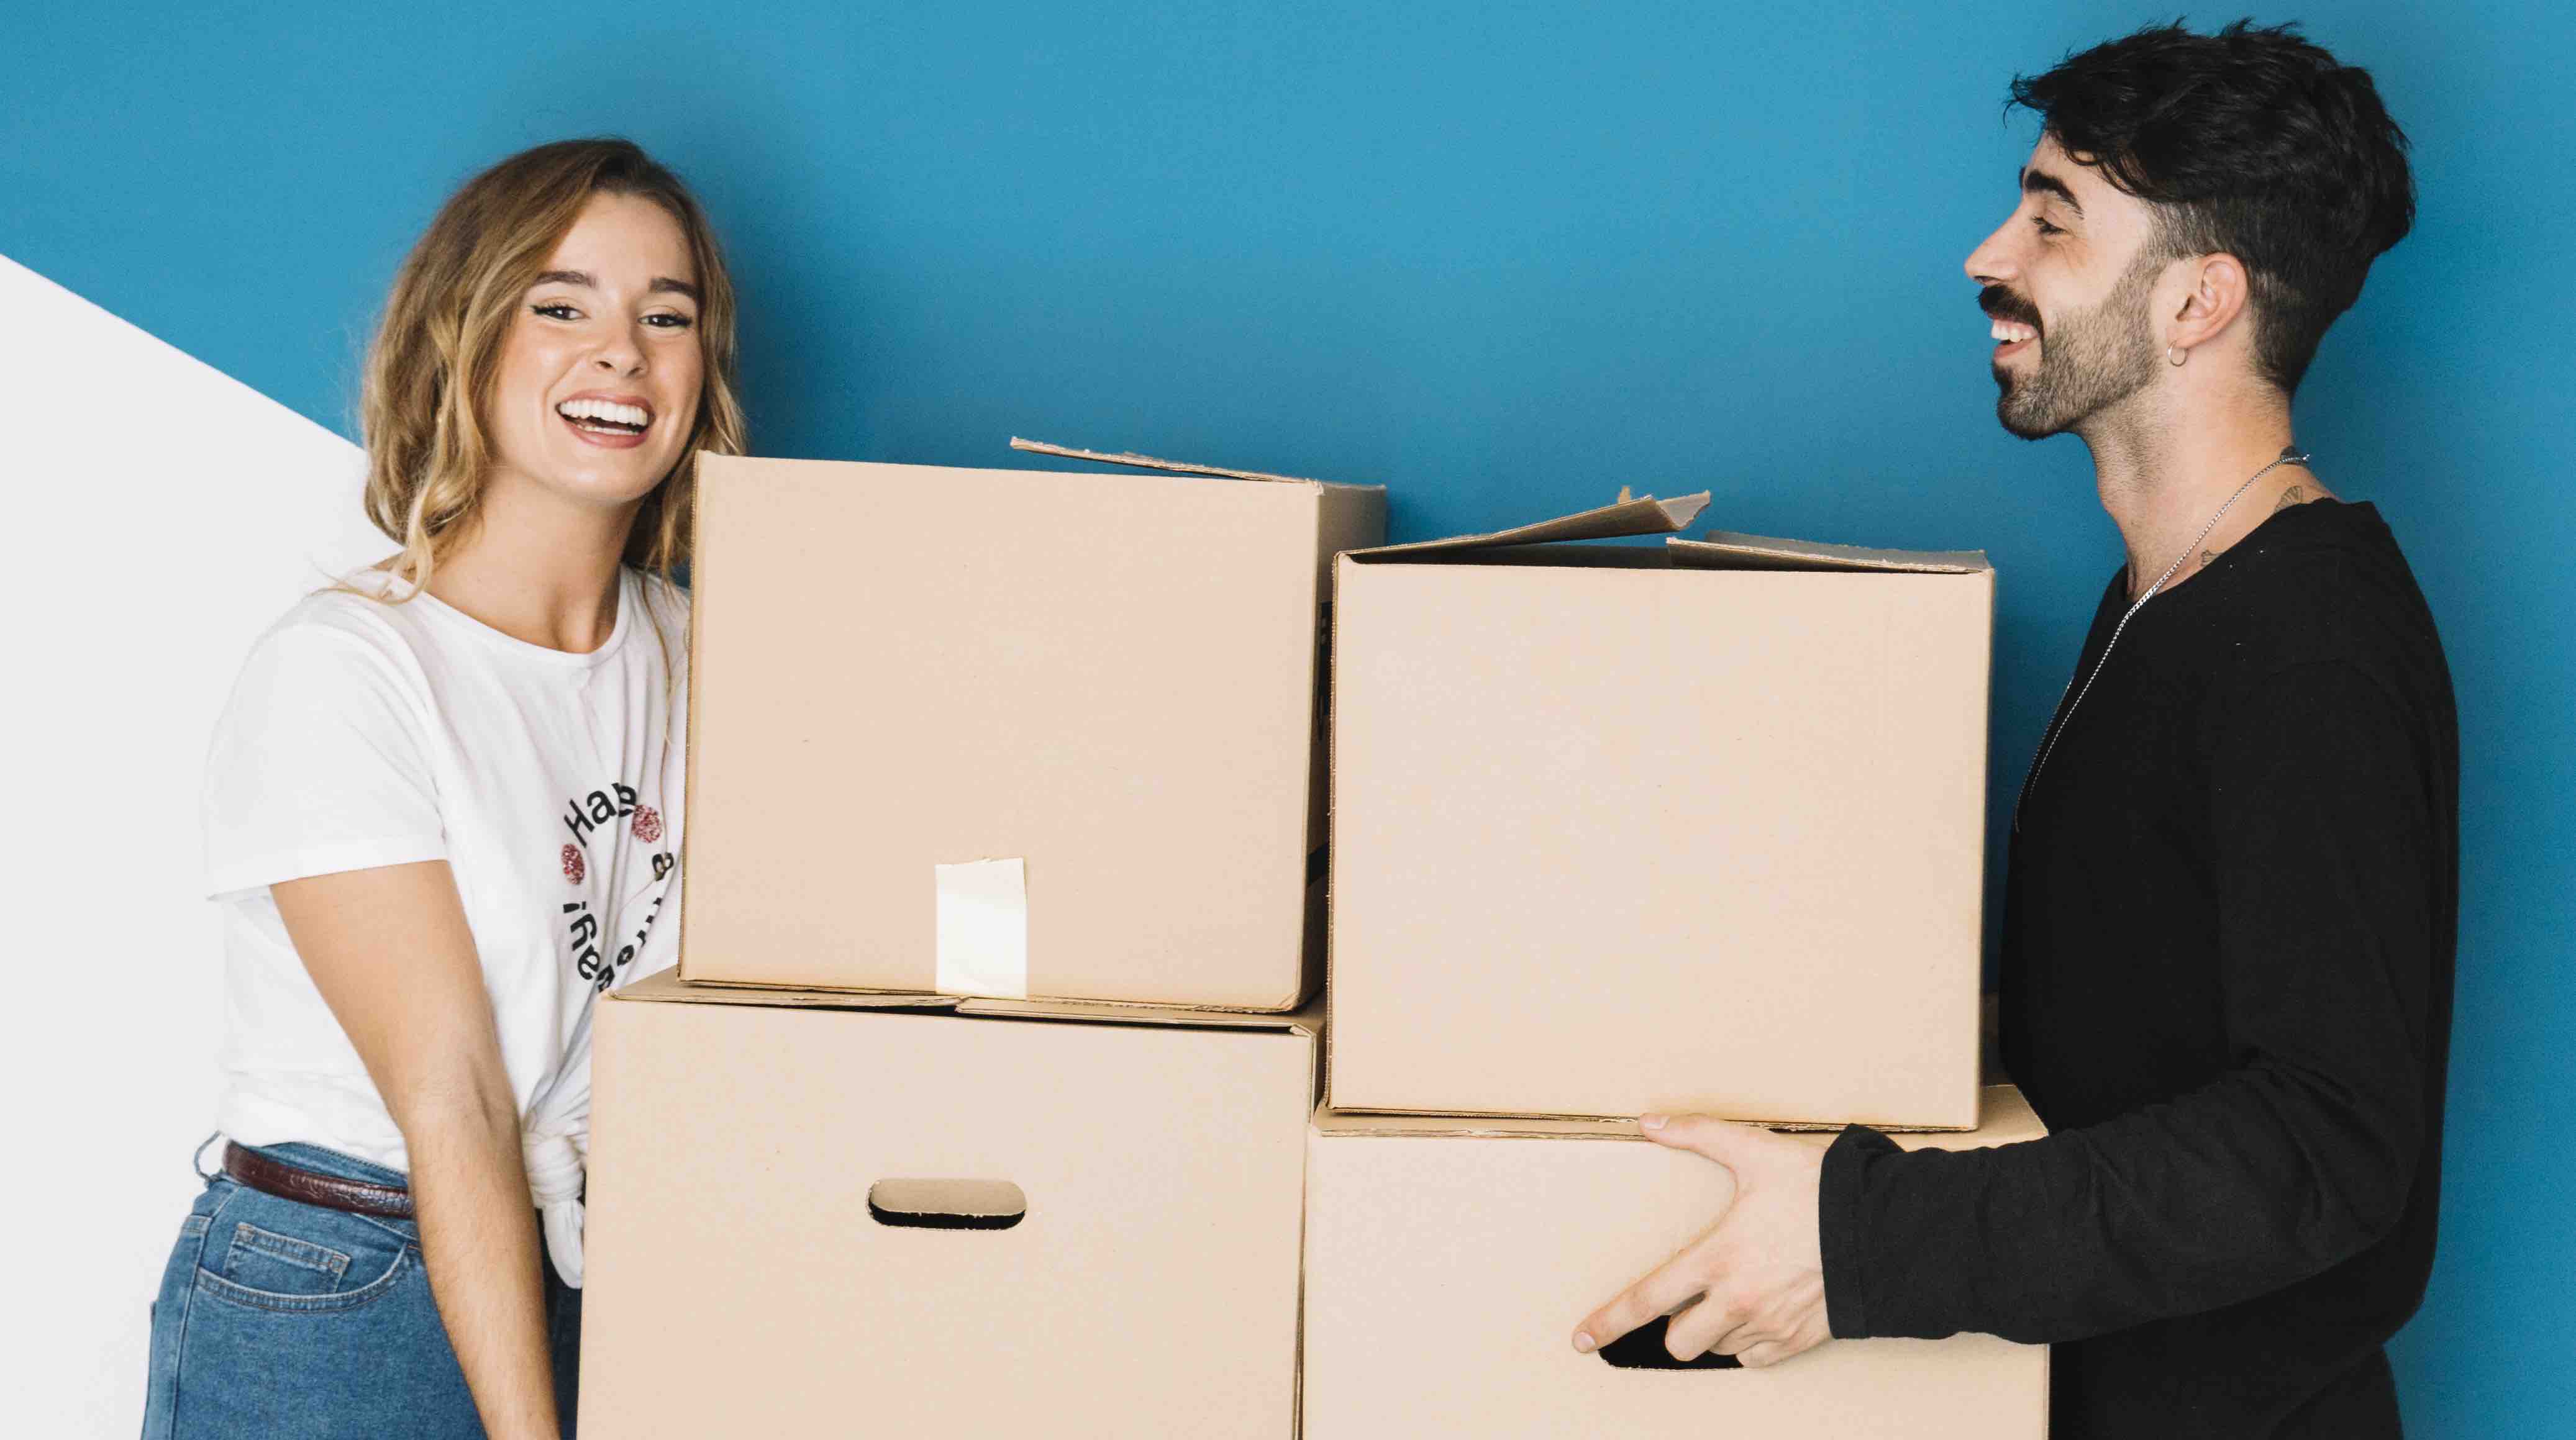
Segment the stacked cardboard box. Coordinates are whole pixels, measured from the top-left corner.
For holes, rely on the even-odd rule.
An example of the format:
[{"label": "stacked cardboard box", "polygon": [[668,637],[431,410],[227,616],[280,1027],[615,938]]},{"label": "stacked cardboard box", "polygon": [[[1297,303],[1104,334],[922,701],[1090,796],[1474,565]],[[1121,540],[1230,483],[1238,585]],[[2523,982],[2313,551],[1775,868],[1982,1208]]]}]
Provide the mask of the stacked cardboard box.
[{"label": "stacked cardboard box", "polygon": [[[1957,1147],[2038,1133],[2015,1093],[1977,1090],[1977,955],[1991,574],[1979,556],[1866,552],[1738,537],[1600,544],[1679,531],[1707,499],[1635,500],[1502,534],[1387,548],[1381,490],[1059,451],[1138,464],[1143,475],[958,470],[707,457],[701,469],[681,971],[621,990],[598,1016],[583,1422],[608,1433],[1228,1435],[1599,1434],[2040,1433],[2046,1351],[1986,1340],[1843,1343],[1763,1373],[1636,1375],[1637,1345],[1574,1354],[1572,1324],[1723,1212],[1725,1171],[1641,1140],[1628,1116],[1657,1108],[1816,1128],[1863,1120]],[[1317,996],[1330,918],[1330,1046]]]},{"label": "stacked cardboard box", "polygon": [[696,537],[682,975],[712,983],[1059,998],[1286,1012],[1311,995],[1320,976],[1326,602],[1336,553],[1383,539],[1385,490],[1116,457],[1155,468],[1129,475],[708,457],[701,460]]},{"label": "stacked cardboard box", "polygon": [[616,1436],[916,1434],[1286,1436],[1293,1432],[1305,1144],[1319,1079],[1326,605],[1334,555],[1383,540],[1384,490],[1142,461],[1146,473],[986,471],[704,456],[699,476],[681,973],[627,986],[596,1018],[582,1424]]},{"label": "stacked cardboard box", "polygon": [[[1372,1436],[1727,1436],[1742,1440],[1801,1440],[1821,1436],[2038,1440],[2046,1434],[2047,1349],[1973,1334],[1943,1340],[1838,1340],[1765,1370],[1673,1365],[1654,1325],[1588,1356],[1570,1348],[1579,1320],[1706,1232],[1733,1196],[1729,1172],[1695,1155],[1647,1142],[1627,1122],[1452,1120],[1325,1113],[1309,1143],[1303,1413],[1306,1440]],[[2014,1089],[1990,1089],[1978,1133],[1897,1136],[1907,1147],[2003,1144],[2043,1133]]]},{"label": "stacked cardboard box", "polygon": [[1104,1436],[1141,1433],[1274,1439],[1291,1434],[1295,1400],[1302,1177],[1315,1072],[1315,1017],[692,986],[666,974],[633,985],[603,1007],[597,1044],[581,1422],[584,1432],[623,1437]]},{"label": "stacked cardboard box", "polygon": [[1309,1144],[1303,1414],[1306,1440],[1389,1435],[2044,1435],[2047,1350],[1986,1338],[1841,1342],[1764,1371],[1634,1373],[1677,1368],[1648,1332],[1588,1356],[1570,1347],[1574,1324],[1708,1229],[1732,1197],[1727,1171],[1644,1140],[1630,1117],[1659,1110],[1820,1129],[1857,1121],[1919,1132],[1902,1143],[1960,1148],[2036,1137],[2039,1123],[2009,1086],[1980,1093],[1979,944],[1992,573],[1980,555],[1866,551],[1723,534],[1650,546],[1598,542],[1679,531],[1707,498],[1630,501],[1512,531],[1346,553],[1337,567],[1330,1085]]}]

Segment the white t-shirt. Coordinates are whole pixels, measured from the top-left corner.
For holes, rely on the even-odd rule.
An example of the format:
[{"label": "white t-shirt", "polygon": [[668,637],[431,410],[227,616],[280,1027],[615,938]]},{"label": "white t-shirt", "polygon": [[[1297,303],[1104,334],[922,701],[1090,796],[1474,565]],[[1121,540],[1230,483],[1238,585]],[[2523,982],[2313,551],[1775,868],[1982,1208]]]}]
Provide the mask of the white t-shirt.
[{"label": "white t-shirt", "polygon": [[[220,904],[226,969],[220,1129],[242,1144],[309,1142],[407,1172],[406,1145],[357,1054],[293,949],[268,886],[301,877],[441,858],[451,866],[491,1000],[503,1060],[520,1112],[530,1179],[557,1269],[579,1284],[579,1204],[589,1108],[589,1026],[597,994],[676,960],[684,776],[687,600],[684,592],[626,567],[612,635],[592,654],[569,654],[507,636],[425,593],[399,605],[332,590],[303,598],[254,644],[214,733],[203,800],[208,894]],[[407,593],[408,584],[371,570],[346,578],[385,596]]]}]

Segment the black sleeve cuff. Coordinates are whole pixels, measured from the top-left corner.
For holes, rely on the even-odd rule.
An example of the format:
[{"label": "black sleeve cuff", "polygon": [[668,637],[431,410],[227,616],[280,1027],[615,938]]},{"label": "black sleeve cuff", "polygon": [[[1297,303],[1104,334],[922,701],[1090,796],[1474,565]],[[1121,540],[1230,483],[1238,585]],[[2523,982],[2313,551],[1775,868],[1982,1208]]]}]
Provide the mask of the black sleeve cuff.
[{"label": "black sleeve cuff", "polygon": [[1819,1237],[1830,1334],[1837,1339],[1864,1339],[1870,1335],[1865,1299],[1869,1282],[1868,1239],[1864,1214],[1864,1181],[1869,1161],[1881,1155],[1901,1153],[1895,1142],[1873,1130],[1857,1125],[1845,1128],[1826,1151],[1820,1176]]}]

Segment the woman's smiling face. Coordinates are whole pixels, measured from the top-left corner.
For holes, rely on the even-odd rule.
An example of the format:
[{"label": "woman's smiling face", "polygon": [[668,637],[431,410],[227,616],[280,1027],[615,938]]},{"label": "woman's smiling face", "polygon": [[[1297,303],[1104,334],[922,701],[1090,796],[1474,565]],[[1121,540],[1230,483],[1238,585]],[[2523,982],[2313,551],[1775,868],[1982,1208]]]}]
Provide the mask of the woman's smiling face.
[{"label": "woman's smiling face", "polygon": [[659,204],[643,197],[595,194],[545,263],[544,271],[523,296],[502,347],[487,417],[498,483],[521,482],[581,503],[625,507],[642,500],[672,471],[694,429],[704,363],[696,328],[700,299],[690,248],[679,222]]}]

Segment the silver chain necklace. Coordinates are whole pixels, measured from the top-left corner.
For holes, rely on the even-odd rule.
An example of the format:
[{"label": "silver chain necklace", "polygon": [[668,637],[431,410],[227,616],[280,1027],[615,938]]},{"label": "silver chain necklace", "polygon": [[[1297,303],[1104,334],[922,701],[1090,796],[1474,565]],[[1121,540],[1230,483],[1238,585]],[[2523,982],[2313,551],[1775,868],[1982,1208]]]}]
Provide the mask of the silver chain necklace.
[{"label": "silver chain necklace", "polygon": [[2200,533],[2124,613],[2080,689],[2050,731],[2017,797],[2012,825],[2015,833],[2020,830],[2021,814],[2029,794],[2060,737],[2102,671],[2127,624],[2175,575],[2189,556],[2196,552],[2235,502],[2264,475],[2284,464],[2307,465],[2312,456],[2287,446],[2280,456],[2254,473],[2220,507]]}]

